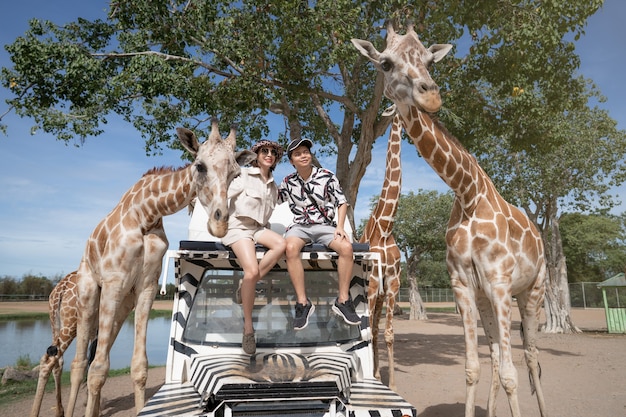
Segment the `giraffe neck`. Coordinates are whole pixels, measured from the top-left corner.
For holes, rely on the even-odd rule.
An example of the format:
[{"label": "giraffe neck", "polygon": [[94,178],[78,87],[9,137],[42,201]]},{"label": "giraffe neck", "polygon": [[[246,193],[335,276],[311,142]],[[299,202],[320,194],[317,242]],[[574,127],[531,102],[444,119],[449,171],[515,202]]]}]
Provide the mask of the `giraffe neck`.
[{"label": "giraffe neck", "polygon": [[379,235],[378,238],[385,239],[391,235],[393,227],[395,215],[397,211],[401,189],[401,135],[402,123],[400,118],[397,114],[393,120],[387,147],[385,176],[381,192],[380,197],[365,228],[364,235],[370,243],[376,239],[375,235]]},{"label": "giraffe neck", "polygon": [[157,223],[162,217],[176,213],[188,205],[195,196],[191,169],[191,165],[175,170],[167,168],[154,169],[147,172],[123,197],[122,201],[128,201],[140,217],[143,228],[147,230]]},{"label": "giraffe neck", "polygon": [[402,116],[406,130],[420,153],[425,160],[452,190],[465,210],[475,206],[478,199],[491,191],[493,186],[489,178],[480,166],[473,155],[468,152],[459,141],[440,125],[438,121],[434,120],[426,113],[421,111],[416,107],[412,106]]}]

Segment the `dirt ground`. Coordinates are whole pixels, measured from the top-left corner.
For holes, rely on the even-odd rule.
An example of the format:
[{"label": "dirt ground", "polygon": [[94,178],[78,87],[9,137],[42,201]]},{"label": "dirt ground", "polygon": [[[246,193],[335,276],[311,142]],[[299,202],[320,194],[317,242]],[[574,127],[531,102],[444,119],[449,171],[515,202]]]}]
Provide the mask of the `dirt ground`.
[{"label": "dirt ground", "polygon": [[[615,417],[626,416],[626,335],[608,335],[603,309],[588,310],[576,309],[572,311],[573,323],[585,332],[574,335],[539,334],[538,342],[540,363],[542,368],[542,382],[549,415],[553,417]],[[394,319],[395,343],[395,361],[397,392],[415,406],[419,417],[460,417],[464,415],[465,390],[464,373],[464,346],[462,325],[459,316],[453,313],[430,313],[428,321],[409,321],[406,315]],[[135,416],[132,384],[128,375],[109,379],[103,389],[102,416],[111,417]],[[536,399],[531,395],[519,333],[513,332],[514,361],[519,373],[519,402],[523,416],[539,416]],[[476,400],[476,417],[485,416],[490,374],[490,361],[482,330],[480,340],[481,379]],[[32,405],[32,397],[9,405],[0,410],[0,416],[25,416]],[[153,395],[164,381],[164,367],[150,369],[145,397]],[[55,416],[55,407],[53,393],[46,393],[40,416]],[[388,363],[382,333],[380,346],[383,382],[388,382]],[[504,391],[500,390],[496,413],[502,417],[510,415]],[[75,415],[83,415],[85,392],[83,387]],[[25,308],[25,306],[12,306],[0,302],[0,314],[8,308]],[[514,328],[519,328],[519,315],[514,315]],[[64,403],[67,403],[67,386],[64,390]],[[157,303],[154,308],[169,308],[161,306]],[[46,303],[41,303],[46,312]]]}]

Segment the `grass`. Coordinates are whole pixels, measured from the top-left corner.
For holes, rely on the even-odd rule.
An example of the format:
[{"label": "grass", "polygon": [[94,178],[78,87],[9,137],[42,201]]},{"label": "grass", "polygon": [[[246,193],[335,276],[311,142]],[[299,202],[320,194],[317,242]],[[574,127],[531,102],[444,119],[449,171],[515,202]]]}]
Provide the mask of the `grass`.
[{"label": "grass", "polygon": [[44,313],[36,313],[24,312],[22,313],[12,313],[0,314],[0,322],[12,321],[19,320],[48,320],[49,316],[48,312]]},{"label": "grass", "polygon": [[[4,405],[27,398],[34,395],[36,391],[38,381],[36,379],[24,381],[13,382],[0,386],[0,410]],[[28,358],[20,357],[16,363],[17,369],[31,369],[38,364],[31,362]],[[110,370],[108,374],[108,378],[130,374],[130,367],[116,370]],[[63,371],[61,381],[62,389],[67,390],[70,386],[70,371]],[[45,391],[47,393],[54,392],[54,378],[50,375]]]}]

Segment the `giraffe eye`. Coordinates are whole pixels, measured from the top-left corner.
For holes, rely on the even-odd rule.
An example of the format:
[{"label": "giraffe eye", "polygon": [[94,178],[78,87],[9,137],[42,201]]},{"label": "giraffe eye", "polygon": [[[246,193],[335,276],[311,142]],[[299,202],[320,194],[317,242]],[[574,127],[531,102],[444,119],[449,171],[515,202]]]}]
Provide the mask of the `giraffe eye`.
[{"label": "giraffe eye", "polygon": [[207,168],[205,164],[201,162],[199,162],[196,164],[196,168],[199,173],[204,174],[207,172]]},{"label": "giraffe eye", "polygon": [[381,69],[385,72],[386,72],[392,69],[393,66],[391,62],[390,61],[385,59],[380,62]]}]

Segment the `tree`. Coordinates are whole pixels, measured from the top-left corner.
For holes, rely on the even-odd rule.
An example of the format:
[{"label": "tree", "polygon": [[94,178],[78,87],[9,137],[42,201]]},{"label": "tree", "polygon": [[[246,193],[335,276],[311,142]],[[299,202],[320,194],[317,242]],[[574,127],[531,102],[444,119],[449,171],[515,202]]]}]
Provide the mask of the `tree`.
[{"label": "tree", "polygon": [[626,229],[623,220],[626,216],[621,217],[609,215],[593,214],[587,215],[579,213],[565,213],[560,216],[560,226],[569,282],[599,282],[612,277],[623,271],[626,264]]},{"label": "tree", "polygon": [[50,294],[54,285],[48,278],[40,276],[34,276],[29,274],[25,274],[22,278],[19,284],[19,293],[21,294],[33,296],[46,296]]},{"label": "tree", "polygon": [[425,310],[418,289],[418,283],[425,284],[449,286],[449,278],[445,264],[445,253],[446,249],[445,234],[452,206],[453,198],[452,193],[441,194],[435,191],[429,191],[419,190],[416,194],[412,192],[401,195],[394,226],[394,235],[398,246],[405,256],[406,261],[407,279],[409,283],[410,293],[409,297],[411,309],[410,319],[426,319]]},{"label": "tree", "polygon": [[525,111],[517,116],[521,119],[534,118],[534,125],[538,131],[544,132],[546,143],[525,145],[518,140],[517,126],[524,125],[522,121],[509,127],[509,132],[502,131],[498,136],[487,136],[480,145],[479,158],[486,171],[492,176],[500,191],[507,200],[523,208],[541,232],[545,246],[548,271],[548,281],[546,293],[546,324],[544,332],[573,332],[577,330],[570,318],[570,302],[566,263],[560,227],[560,210],[565,209],[580,212],[605,212],[615,204],[615,197],[609,194],[610,187],[621,184],[626,177],[626,168],[623,163],[626,152],[626,132],[617,129],[615,121],[610,118],[606,111],[589,105],[594,100],[603,101],[602,97],[594,87],[580,80],[571,89],[572,96],[566,102],[552,102],[540,90],[530,87],[522,93]]},{"label": "tree", "polygon": [[[448,109],[441,116],[449,121],[471,120],[473,125],[463,133],[470,142],[482,131],[496,132],[494,124],[510,122],[506,107],[498,116],[486,111],[494,98],[507,96],[515,84],[536,83],[549,91],[551,97],[559,100],[570,84],[571,71],[578,63],[571,44],[563,39],[568,34],[580,35],[585,21],[603,3],[599,0],[568,0],[523,2],[486,0],[410,1],[363,1],[343,0],[304,2],[291,0],[230,2],[139,0],[131,2],[111,1],[106,20],[87,21],[83,18],[61,27],[49,21],[33,20],[26,34],[7,47],[14,67],[2,69],[0,82],[15,95],[7,104],[20,116],[33,118],[36,129],[42,129],[65,140],[101,134],[112,112],[133,124],[145,139],[148,153],[159,152],[163,145],[177,147],[172,131],[181,122],[199,132],[208,129],[212,115],[219,115],[223,123],[238,123],[243,145],[267,135],[272,112],[283,117],[285,128],[281,140],[307,136],[337,155],[336,173],[352,206],[356,204],[360,182],[371,159],[372,144],[387,128],[391,119],[380,115],[384,106],[382,77],[354,50],[349,38],[369,39],[380,47],[384,42],[380,28],[387,19],[395,19],[399,25],[408,18],[415,22],[425,43],[446,42],[458,44],[457,56],[433,69],[435,77],[444,88]],[[486,77],[495,88],[488,92],[480,87]]]},{"label": "tree", "polygon": [[[284,119],[283,141],[307,135],[337,157],[336,172],[352,207],[357,203],[359,184],[371,159],[372,143],[387,130],[391,116],[384,116],[383,77],[351,46],[350,38],[367,39],[382,50],[384,21],[393,18],[400,30],[407,18],[413,21],[425,45],[447,42],[457,45],[456,53],[430,70],[443,91],[444,108],[440,115],[451,131],[489,167],[491,159],[507,158],[507,163],[487,170],[508,200],[522,206],[541,227],[550,266],[550,282],[547,298],[548,330],[571,329],[565,269],[557,213],[559,198],[581,198],[582,205],[590,206],[583,184],[595,185],[604,207],[609,201],[597,186],[599,176],[588,171],[576,176],[578,193],[550,192],[548,182],[566,178],[555,176],[547,165],[532,166],[535,156],[547,163],[559,160],[559,152],[582,125],[590,134],[615,129],[613,121],[588,107],[588,82],[574,74],[579,64],[573,41],[584,33],[585,20],[600,8],[603,0],[560,0],[546,1],[489,0],[363,1],[341,0],[306,2],[292,0],[220,2],[188,0],[139,0],[131,2],[112,1],[106,20],[89,21],[81,19],[61,27],[47,21],[33,20],[26,34],[7,47],[14,67],[1,69],[0,82],[15,95],[7,104],[20,116],[33,118],[36,127],[65,140],[100,134],[112,112],[133,124],[145,139],[148,153],[158,152],[162,145],[175,146],[173,128],[182,122],[197,131],[208,130],[210,116],[219,115],[223,123],[238,123],[243,145],[267,135],[273,112]],[[544,178],[541,191],[527,177]],[[613,176],[612,183],[619,183],[621,176]],[[602,171],[611,173],[608,161]],[[592,127],[591,120],[605,124]]]}]

